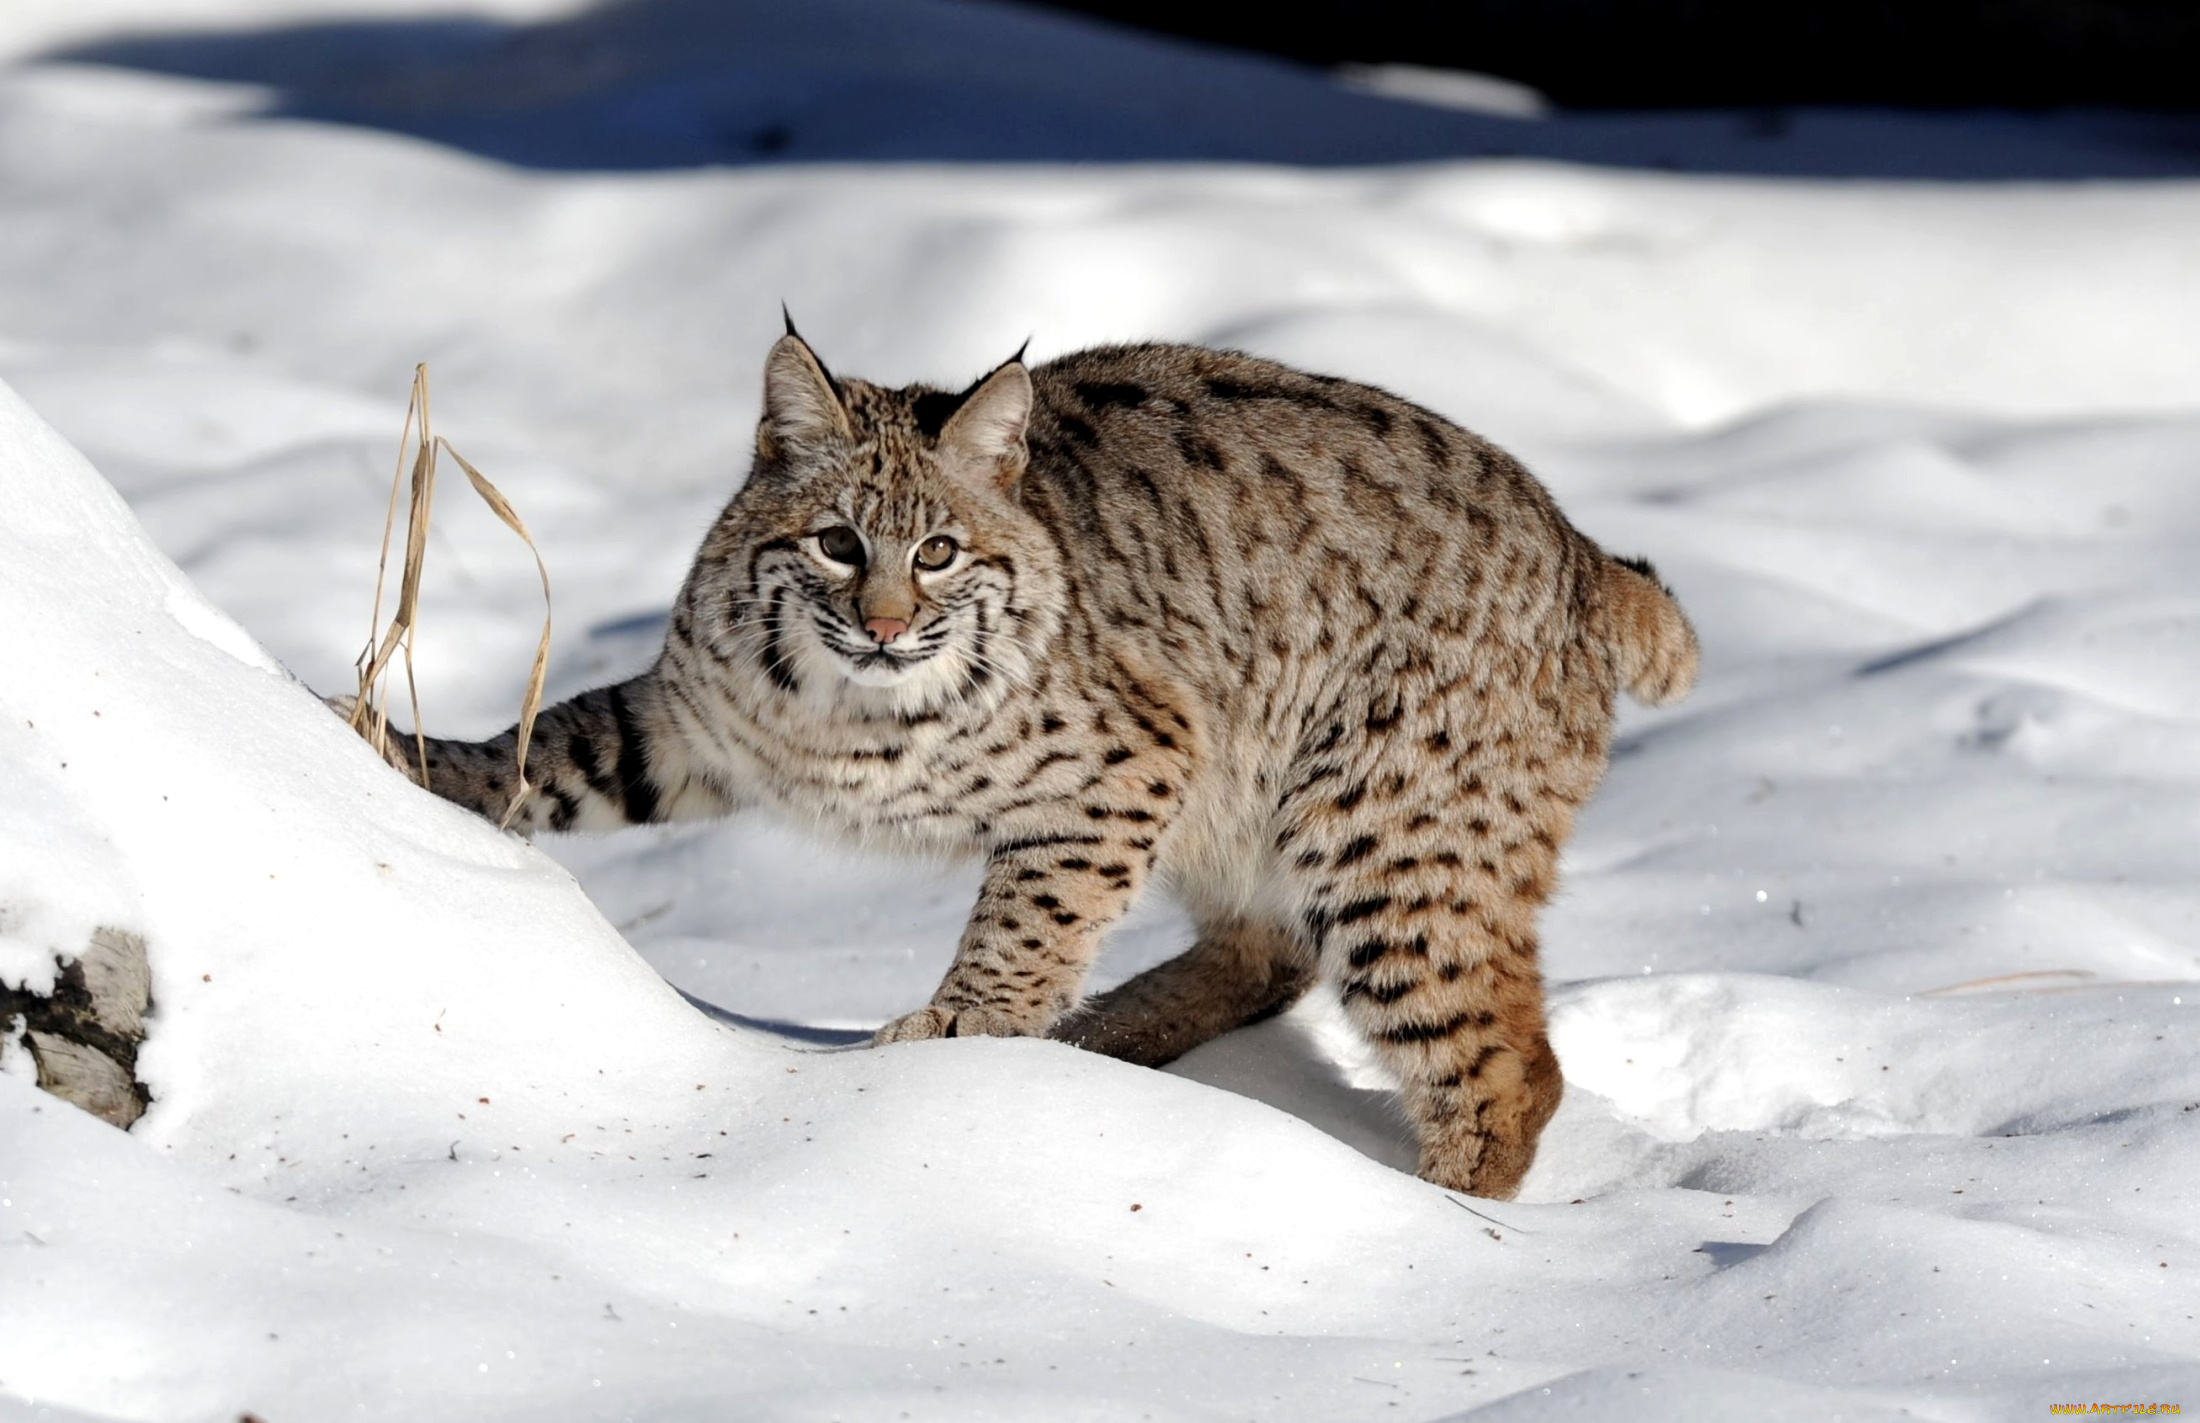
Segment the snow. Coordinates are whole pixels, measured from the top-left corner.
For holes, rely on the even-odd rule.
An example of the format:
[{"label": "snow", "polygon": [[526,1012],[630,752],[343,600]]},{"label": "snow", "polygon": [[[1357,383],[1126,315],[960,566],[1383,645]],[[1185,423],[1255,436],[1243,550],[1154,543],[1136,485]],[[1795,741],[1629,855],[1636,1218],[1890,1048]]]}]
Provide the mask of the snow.
[{"label": "snow", "polygon": [[[124,1136],[0,1073],[0,1419],[1088,1418],[2032,1418],[2053,1402],[2181,1402],[2200,1373],[2200,401],[2200,182],[1915,185],[1675,175],[1514,160],[1379,168],[784,165],[597,173],[511,166],[417,137],[274,116],[246,86],[25,57],[0,76],[0,979],[38,984],[99,924],[143,932],[155,971],[149,1116]],[[886,379],[964,379],[1032,336],[1035,356],[1133,335],[1228,342],[1392,386],[1516,446],[1597,538],[1657,560],[1705,635],[1705,681],[1678,709],[1626,713],[1611,775],[1572,844],[1545,951],[1568,1095],[1519,1202],[1468,1202],[1417,1182],[1379,1071],[1320,1000],[1152,1073],[1027,1040],[842,1050],[935,984],[975,887],[970,870],[873,858],[764,821],[520,844],[399,782],[314,700],[350,674],[411,363],[432,363],[438,426],[515,501],[544,550],[558,598],[554,696],[639,666],[701,531],[738,477],[781,297],[835,367]],[[526,551],[453,485],[439,508],[419,658],[427,720],[441,734],[484,734],[511,720],[539,621]],[[1156,902],[1111,941],[1103,984],[1181,947],[1182,917]],[[8,13],[1,50],[28,57],[63,31],[51,12]],[[240,0],[195,8],[204,23],[310,12]],[[70,40],[150,14],[103,0]]]}]

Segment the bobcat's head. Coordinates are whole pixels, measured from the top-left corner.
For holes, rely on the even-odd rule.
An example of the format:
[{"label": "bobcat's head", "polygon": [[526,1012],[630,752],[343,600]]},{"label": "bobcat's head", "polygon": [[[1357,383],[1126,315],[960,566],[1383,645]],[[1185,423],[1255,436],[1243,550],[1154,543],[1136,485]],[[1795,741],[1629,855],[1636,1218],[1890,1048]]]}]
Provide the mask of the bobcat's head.
[{"label": "bobcat's head", "polygon": [[791,327],[767,359],[764,407],[750,479],[706,541],[703,560],[717,571],[710,597],[688,597],[699,635],[776,695],[905,714],[992,702],[1024,679],[1060,620],[1062,573],[1053,540],[1018,502],[1034,388],[1021,358],[1011,360],[959,395],[920,387],[892,390],[833,376]]}]

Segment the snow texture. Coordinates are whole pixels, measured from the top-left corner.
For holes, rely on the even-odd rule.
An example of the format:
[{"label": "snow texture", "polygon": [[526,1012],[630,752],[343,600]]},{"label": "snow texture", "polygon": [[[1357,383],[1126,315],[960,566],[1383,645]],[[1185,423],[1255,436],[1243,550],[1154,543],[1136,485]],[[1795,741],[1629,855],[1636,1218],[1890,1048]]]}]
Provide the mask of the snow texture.
[{"label": "snow texture", "polygon": [[[155,973],[147,1117],[126,1136],[35,1091],[19,1048],[0,1063],[0,1421],[270,1419],[1443,1419],[2030,1418],[2057,1402],[2200,1403],[2200,264],[2200,183],[1939,186],[1716,178],[1502,161],[1391,168],[780,166],[610,174],[514,168],[411,136],[277,117],[238,85],[24,59],[0,83],[0,980],[37,987],[101,924],[144,934]],[[756,821],[522,844],[402,783],[315,701],[350,676],[410,364],[432,362],[439,425],[523,510],[557,585],[556,696],[641,666],[701,530],[740,476],[781,298],[834,366],[883,379],[965,380],[1031,337],[1039,358],[1109,337],[1227,342],[1393,387],[1516,447],[1600,541],[1657,560],[1704,633],[1705,680],[1680,708],[1626,714],[1611,774],[1571,847],[1545,950],[1568,1096],[1518,1203],[1476,1203],[1418,1182],[1380,1074],[1322,999],[1152,1073],[1032,1040],[846,1048],[937,981],[975,886],[972,870],[880,859]],[[439,509],[418,663],[431,728],[474,736],[510,721],[539,623],[533,568],[515,540],[452,485]],[[1111,941],[1102,984],[1177,951],[1187,927],[1157,902]],[[8,13],[11,55],[69,28]],[[208,3],[207,16],[302,16],[295,5]],[[101,25],[151,13],[101,0]]]}]

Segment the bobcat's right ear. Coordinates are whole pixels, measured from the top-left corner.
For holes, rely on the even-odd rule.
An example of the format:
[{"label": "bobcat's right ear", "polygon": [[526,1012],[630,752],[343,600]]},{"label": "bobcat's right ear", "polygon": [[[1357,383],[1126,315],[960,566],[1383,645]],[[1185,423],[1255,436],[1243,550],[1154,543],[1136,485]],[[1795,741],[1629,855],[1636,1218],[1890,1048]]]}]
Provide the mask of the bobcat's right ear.
[{"label": "bobcat's right ear", "polygon": [[775,343],[766,361],[763,413],[756,437],[759,458],[772,462],[798,450],[815,449],[852,439],[852,429],[833,377],[789,323],[789,332]]},{"label": "bobcat's right ear", "polygon": [[1012,487],[1024,471],[1028,458],[1026,437],[1034,400],[1033,384],[1020,352],[975,385],[941,430],[938,444],[943,460],[952,468],[963,468],[998,488]]}]

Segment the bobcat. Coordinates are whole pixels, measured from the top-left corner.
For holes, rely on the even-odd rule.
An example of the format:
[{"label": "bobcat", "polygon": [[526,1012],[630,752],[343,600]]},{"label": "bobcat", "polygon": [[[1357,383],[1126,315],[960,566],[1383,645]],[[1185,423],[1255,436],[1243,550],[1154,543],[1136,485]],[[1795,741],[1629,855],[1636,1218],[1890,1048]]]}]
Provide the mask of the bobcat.
[{"label": "bobcat", "polygon": [[[1096,348],[1028,369],[1019,355],[961,393],[835,378],[790,325],[766,360],[764,404],[750,476],[703,541],[653,668],[544,711],[516,807],[515,730],[480,744],[429,739],[414,777],[449,799],[529,833],[708,817],[764,805],[863,839],[982,856],[986,877],[952,964],[930,1003],[880,1028],[876,1044],[965,1035],[1047,1035],[1132,1062],[1159,1066],[1211,1037],[1288,1008],[1320,974],[1401,1080],[1426,1179],[1490,1197],[1515,1193],[1563,1087],[1544,1024],[1534,914],[1552,890],[1560,845],[1605,768],[1616,691],[1659,704],[1687,691],[1698,663],[1694,631],[1647,564],[1607,557],[1513,458],[1391,394],[1227,351],[1155,344]],[[1188,953],[1082,1002],[1082,983],[1107,931],[1157,879],[1181,897],[1199,929]]]}]

